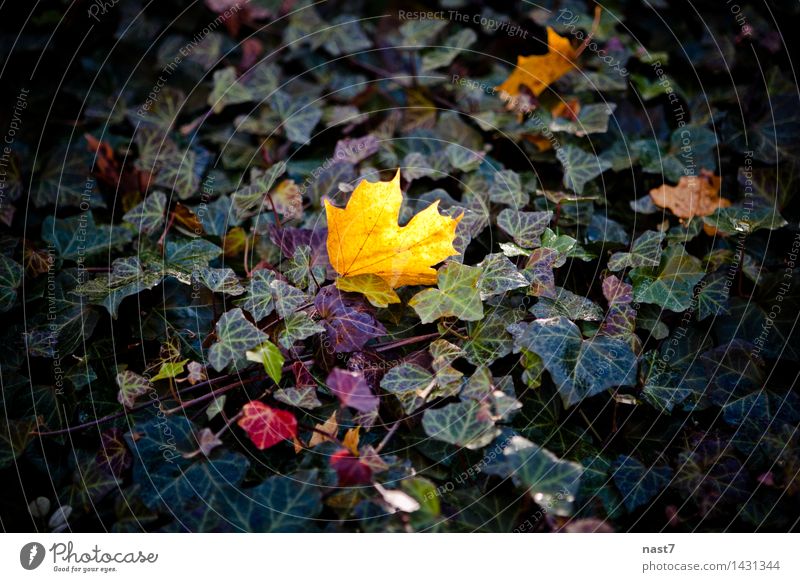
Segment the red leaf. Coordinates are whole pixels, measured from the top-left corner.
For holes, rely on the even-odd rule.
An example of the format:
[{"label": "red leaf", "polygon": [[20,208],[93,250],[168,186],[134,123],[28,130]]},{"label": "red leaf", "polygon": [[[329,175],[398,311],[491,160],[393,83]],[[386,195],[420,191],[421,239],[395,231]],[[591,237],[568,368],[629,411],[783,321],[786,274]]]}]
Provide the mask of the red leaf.
[{"label": "red leaf", "polygon": [[251,440],[258,449],[267,449],[284,440],[292,440],[297,434],[297,422],[295,416],[290,412],[270,407],[259,401],[251,401],[242,408],[243,417],[238,420],[238,425],[246,431]]},{"label": "red leaf", "polygon": [[338,484],[343,487],[370,484],[372,475],[372,469],[351,452],[343,448],[334,453],[331,457],[330,464],[337,474],[338,478]]}]

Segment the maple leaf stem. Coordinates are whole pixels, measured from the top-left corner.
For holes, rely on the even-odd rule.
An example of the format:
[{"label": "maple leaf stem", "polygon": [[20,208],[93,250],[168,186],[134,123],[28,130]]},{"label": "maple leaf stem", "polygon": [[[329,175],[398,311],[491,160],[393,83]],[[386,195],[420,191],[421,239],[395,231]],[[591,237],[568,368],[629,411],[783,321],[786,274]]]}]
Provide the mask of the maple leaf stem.
[{"label": "maple leaf stem", "polygon": [[575,54],[575,58],[579,57],[586,49],[591,42],[599,26],[602,9],[600,5],[595,6],[594,18],[593,22],[592,27],[586,38],[580,47]]}]

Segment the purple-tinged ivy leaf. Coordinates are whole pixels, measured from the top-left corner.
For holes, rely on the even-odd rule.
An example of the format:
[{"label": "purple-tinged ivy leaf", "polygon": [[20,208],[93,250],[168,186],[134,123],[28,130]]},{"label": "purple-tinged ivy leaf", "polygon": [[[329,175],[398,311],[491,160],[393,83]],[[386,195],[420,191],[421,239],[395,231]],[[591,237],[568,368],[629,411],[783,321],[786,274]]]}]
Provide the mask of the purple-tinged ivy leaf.
[{"label": "purple-tinged ivy leaf", "polygon": [[332,371],[327,379],[327,384],[332,393],[338,398],[343,406],[348,406],[362,412],[366,413],[377,409],[379,402],[379,398],[372,393],[362,373],[358,372],[352,372],[336,368]]},{"label": "purple-tinged ivy leaf", "polygon": [[635,330],[637,312],[631,305],[633,298],[633,289],[631,285],[624,282],[614,275],[610,275],[603,280],[602,287],[603,294],[607,301],[609,306],[607,315],[600,328],[601,333],[610,337],[629,337]]},{"label": "purple-tinged ivy leaf", "polygon": [[382,324],[377,321],[371,308],[359,297],[342,292],[334,286],[327,286],[320,290],[315,300],[315,306],[322,319],[321,322],[332,344],[333,351],[337,353],[359,351],[371,339],[385,335],[386,331]]}]

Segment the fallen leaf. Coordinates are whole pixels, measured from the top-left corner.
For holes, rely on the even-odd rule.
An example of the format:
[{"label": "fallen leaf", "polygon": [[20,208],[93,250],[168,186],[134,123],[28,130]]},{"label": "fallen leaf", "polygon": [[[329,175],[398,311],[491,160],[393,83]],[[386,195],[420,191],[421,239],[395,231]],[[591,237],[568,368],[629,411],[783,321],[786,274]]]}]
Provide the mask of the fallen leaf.
[{"label": "fallen leaf", "polygon": [[339,428],[337,420],[337,411],[334,411],[328,419],[323,423],[319,423],[315,425],[315,429],[312,433],[311,437],[308,443],[308,447],[312,448],[317,445],[327,441],[331,441],[333,437],[337,436]]},{"label": "fallen leaf", "polygon": [[357,292],[363,294],[368,301],[374,306],[384,308],[393,303],[400,303],[400,298],[386,281],[377,275],[371,274],[365,274],[338,278],[335,282],[335,286],[342,291],[349,292]]},{"label": "fallen leaf", "polygon": [[676,186],[663,185],[650,191],[650,196],[655,205],[661,208],[667,208],[676,216],[682,219],[690,219],[696,216],[706,216],[714,213],[717,209],[731,206],[731,201],[719,196],[721,180],[711,172],[702,170],[699,176],[682,176]]},{"label": "fallen leaf", "polygon": [[327,248],[331,264],[341,277],[368,274],[374,274],[382,278],[394,289],[404,285],[431,284],[436,283],[437,275],[434,265],[458,253],[453,246],[456,227],[461,219],[442,216],[438,211],[438,200],[413,217],[404,227],[399,226],[398,220],[403,198],[400,188],[400,170],[390,182],[375,182],[361,181],[352,194],[345,208],[337,208],[325,200],[328,229]]},{"label": "fallen leaf", "polygon": [[342,441],[346,448],[355,455],[358,456],[359,434],[360,427],[355,427],[346,431],[345,435]]},{"label": "fallen leaf", "polygon": [[270,407],[259,401],[251,401],[243,406],[242,411],[243,416],[239,419],[237,424],[246,431],[253,444],[260,450],[269,448],[285,440],[293,440],[297,434],[297,421],[294,415],[290,412]]},{"label": "fallen leaf", "polygon": [[538,96],[550,85],[572,69],[575,65],[576,53],[567,38],[559,36],[552,28],[547,27],[548,52],[544,55],[518,56],[517,65],[511,74],[497,89],[510,95],[515,96],[519,94],[519,85],[526,85],[534,96]]}]

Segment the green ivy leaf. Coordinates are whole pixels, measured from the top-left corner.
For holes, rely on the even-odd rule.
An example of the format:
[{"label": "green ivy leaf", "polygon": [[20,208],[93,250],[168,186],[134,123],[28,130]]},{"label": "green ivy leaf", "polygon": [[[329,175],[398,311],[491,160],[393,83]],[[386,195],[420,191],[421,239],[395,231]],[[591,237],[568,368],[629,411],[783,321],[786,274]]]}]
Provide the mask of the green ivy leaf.
[{"label": "green ivy leaf", "polygon": [[662,253],[662,249],[661,245],[665,237],[664,232],[650,231],[646,231],[633,242],[631,246],[630,252],[618,252],[613,254],[608,261],[608,268],[612,271],[618,271],[630,267],[655,267],[659,265]]},{"label": "green ivy leaf", "polygon": [[0,313],[5,312],[11,309],[16,301],[17,293],[17,288],[21,285],[23,272],[22,266],[4,255],[0,254]]},{"label": "green ivy leaf", "polygon": [[453,445],[470,449],[479,449],[490,443],[501,432],[494,425],[488,405],[472,401],[449,404],[439,409],[427,409],[423,415],[422,424],[426,434],[430,437]]},{"label": "green ivy leaf", "polygon": [[513,325],[509,329],[514,336],[515,346],[535,353],[542,358],[545,367],[550,373],[566,406],[570,406],[612,387],[634,385],[636,380],[636,358],[630,346],[622,341],[602,336],[584,340],[578,327],[564,316]]},{"label": "green ivy leaf", "polygon": [[50,215],[45,218],[42,224],[42,239],[54,247],[60,258],[81,262],[86,258],[102,252],[108,253],[111,249],[118,248],[131,241],[132,235],[131,230],[111,225],[96,225],[91,211],[63,219],[57,219]]},{"label": "green ivy leaf", "polygon": [[508,208],[501,211],[497,217],[497,224],[499,228],[512,237],[515,243],[521,247],[526,248],[534,248],[540,245],[541,241],[540,237],[552,219],[553,215],[552,211],[528,212],[519,211]]},{"label": "green ivy leaf", "polygon": [[432,49],[424,54],[422,61],[422,72],[429,72],[450,65],[460,52],[470,47],[477,39],[477,35],[471,28],[465,28],[451,36],[443,42],[443,46]]},{"label": "green ivy leaf", "polygon": [[564,175],[563,182],[564,186],[573,190],[578,194],[582,194],[585,185],[612,167],[611,162],[586,152],[577,146],[566,144],[556,152],[556,156],[564,168]]},{"label": "green ivy leaf", "polygon": [[271,379],[277,384],[279,384],[282,376],[282,369],[285,359],[281,351],[276,345],[269,341],[266,341],[254,350],[246,350],[246,358],[251,361],[263,364],[265,370]]},{"label": "green ivy leaf", "polygon": [[500,295],[515,289],[529,286],[528,281],[512,262],[501,253],[494,253],[486,256],[478,266],[482,271],[478,283],[481,299],[483,300],[496,295]]},{"label": "green ivy leaf", "polygon": [[549,451],[519,436],[513,436],[503,450],[502,458],[487,465],[487,472],[511,479],[517,487],[526,489],[534,501],[549,512],[561,516],[570,515],[572,506],[578,491],[584,470],[581,464],[560,459]]},{"label": "green ivy leaf", "polygon": [[241,284],[237,275],[231,268],[214,268],[202,267],[193,273],[194,279],[212,292],[238,296],[245,293],[245,289]]},{"label": "green ivy leaf", "polygon": [[154,191],[139,204],[130,210],[123,216],[123,220],[131,224],[136,228],[138,232],[149,235],[157,232],[163,226],[166,215],[167,195],[160,191]]},{"label": "green ivy leaf", "polygon": [[279,332],[278,341],[281,346],[288,350],[297,342],[321,333],[325,330],[323,326],[315,321],[305,312],[298,312],[288,315],[283,322],[283,329]]},{"label": "green ivy leaf", "polygon": [[449,262],[438,271],[438,289],[425,289],[411,298],[408,305],[414,308],[423,323],[430,323],[442,317],[452,316],[465,321],[477,321],[483,317],[483,308],[478,287],[478,281],[482,272],[480,268],[467,266],[454,262]]},{"label": "green ivy leaf", "polygon": [[695,257],[687,253],[682,245],[675,245],[667,248],[662,255],[658,270],[645,267],[635,268],[629,273],[634,285],[634,299],[638,302],[655,304],[663,308],[676,312],[681,312],[690,308],[694,295],[694,288],[704,276],[700,261]]},{"label": "green ivy leaf", "polygon": [[245,318],[241,309],[236,308],[223,314],[216,325],[217,342],[210,347],[208,354],[208,361],[217,371],[221,371],[231,362],[237,363],[245,358],[246,351],[264,343],[268,339],[266,334],[256,327]]}]

